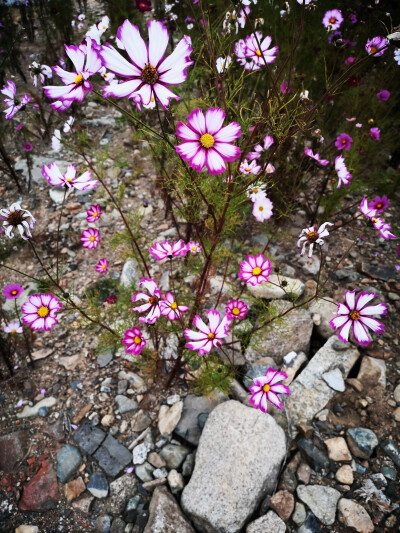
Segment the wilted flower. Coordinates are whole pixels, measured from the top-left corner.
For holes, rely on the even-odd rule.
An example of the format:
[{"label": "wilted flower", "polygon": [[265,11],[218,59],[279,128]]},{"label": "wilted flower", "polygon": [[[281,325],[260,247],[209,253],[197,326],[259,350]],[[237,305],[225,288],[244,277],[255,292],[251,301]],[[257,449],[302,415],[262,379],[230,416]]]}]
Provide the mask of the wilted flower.
[{"label": "wilted flower", "polygon": [[343,18],[341,10],[337,9],[332,9],[334,10],[328,10],[324,15],[322,21],[322,25],[323,23],[324,27],[331,31],[337,30],[341,25],[344,19]]},{"label": "wilted flower", "polygon": [[107,272],[109,263],[107,259],[105,258],[104,258],[98,261],[95,268],[98,273],[103,274]]},{"label": "wilted flower", "polygon": [[255,202],[262,199],[266,197],[266,185],[260,183],[256,183],[247,189],[246,193],[247,197],[251,199],[254,203]]},{"label": "wilted flower", "polygon": [[218,73],[222,73],[226,71],[229,67],[232,61],[232,58],[229,56],[225,57],[221,57],[217,58],[216,62],[216,66]]},{"label": "wilted flower", "polygon": [[14,334],[23,332],[23,329],[21,325],[20,324],[19,320],[10,321],[5,327],[4,325],[4,332]]},{"label": "wilted flower", "polygon": [[94,25],[92,25],[86,34],[86,37],[89,37],[94,40],[97,44],[98,44],[102,43],[100,39],[104,32],[108,29],[109,25],[109,17],[107,16],[103,16],[100,22]]},{"label": "wilted flower", "polygon": [[210,308],[206,313],[209,320],[209,327],[204,323],[200,316],[196,315],[193,320],[193,325],[200,331],[194,331],[190,329],[185,329],[184,335],[187,340],[191,341],[185,345],[188,349],[199,352],[198,355],[202,356],[205,354],[209,354],[213,347],[219,348],[223,338],[227,337],[229,331],[230,321],[226,315],[221,321],[219,312]]},{"label": "wilted flower", "polygon": [[386,90],[379,91],[376,95],[379,102],[384,102],[388,100],[389,98],[391,93],[390,92]]},{"label": "wilted flower", "polygon": [[160,317],[161,312],[160,307],[160,301],[162,298],[161,292],[156,282],[150,278],[142,278],[138,284],[139,288],[143,286],[150,294],[142,293],[135,293],[130,301],[134,302],[141,300],[145,300],[146,303],[130,310],[141,313],[149,311],[146,317],[139,317],[139,323],[154,324],[156,320]]},{"label": "wilted flower", "polygon": [[175,95],[167,86],[183,84],[187,77],[187,68],[193,64],[190,55],[192,51],[190,37],[185,35],[176,46],[172,54],[165,58],[164,57],[169,41],[168,31],[162,22],[152,20],[148,22],[149,45],[147,46],[141,36],[138,27],[126,20],[119,28],[117,34],[117,43],[120,47],[125,49],[131,61],[129,62],[113,47],[108,43],[101,48],[100,55],[104,66],[113,73],[125,79],[119,83],[103,87],[103,96],[106,98],[110,96],[118,98],[138,96],[140,100],[135,102],[140,108],[140,102],[144,105],[149,105],[153,96],[164,108],[168,107],[171,98],[179,100],[179,96]]},{"label": "wilted flower", "polygon": [[226,315],[230,321],[235,319],[239,320],[244,319],[248,311],[248,307],[243,301],[239,300],[233,300],[228,302],[225,308]]},{"label": "wilted flower", "polygon": [[239,278],[253,286],[264,282],[268,282],[268,277],[271,273],[271,264],[270,260],[265,258],[261,253],[255,257],[251,255],[248,256],[246,261],[241,262],[240,267]]},{"label": "wilted flower", "polygon": [[90,223],[92,223],[96,221],[100,218],[102,213],[101,211],[101,207],[98,203],[97,205],[91,205],[89,209],[86,212],[87,215],[86,220]]},{"label": "wilted flower", "polygon": [[52,150],[58,152],[60,151],[62,146],[61,139],[61,133],[59,129],[55,129],[51,140],[52,146]]},{"label": "wilted flower", "polygon": [[13,283],[9,285],[4,287],[3,292],[4,296],[8,299],[16,299],[23,293],[24,289],[23,287],[18,284]]},{"label": "wilted flower", "polygon": [[323,239],[329,235],[329,231],[325,228],[334,224],[325,221],[317,230],[317,226],[313,225],[302,230],[297,243],[299,250],[302,244],[301,252],[300,256],[303,256],[305,252],[306,246],[309,245],[309,250],[308,257],[311,258],[315,244],[324,245],[324,241]]},{"label": "wilted flower", "polygon": [[366,42],[365,48],[369,55],[375,54],[373,55],[377,57],[382,56],[388,47],[386,40],[384,37],[376,36]]},{"label": "wilted flower", "polygon": [[153,246],[149,248],[149,253],[155,257],[159,261],[167,258],[171,259],[174,257],[185,256],[187,253],[187,246],[181,238],[180,240],[171,244],[166,240],[160,243],[155,242]]},{"label": "wilted flower", "polygon": [[16,87],[13,81],[7,81],[7,83],[0,92],[6,96],[4,99],[5,104],[8,106],[8,109],[4,110],[5,115],[5,119],[9,120],[13,118],[17,112],[25,106],[31,99],[29,94],[25,94],[20,101],[16,96]]},{"label": "wilted flower", "polygon": [[57,322],[57,313],[62,307],[61,303],[56,297],[51,294],[36,294],[29,297],[29,300],[23,304],[21,308],[22,314],[22,322],[29,325],[33,330],[50,330]]},{"label": "wilted flower", "polygon": [[396,63],[400,66],[400,49],[398,49],[394,51],[394,59]]},{"label": "wilted flower", "polygon": [[345,64],[348,65],[354,64],[354,63],[358,61],[358,58],[354,57],[349,57],[345,60]]},{"label": "wilted flower", "polygon": [[160,309],[162,315],[167,317],[171,321],[178,319],[182,316],[182,313],[186,312],[190,307],[183,305],[178,305],[175,300],[174,296],[170,292],[166,292],[164,299],[160,303]]},{"label": "wilted flower", "polygon": [[96,249],[100,241],[100,235],[98,230],[96,229],[90,228],[82,231],[82,235],[80,240],[82,241],[83,247],[90,249]]},{"label": "wilted flower", "polygon": [[141,330],[137,327],[133,327],[132,329],[129,329],[124,332],[124,337],[121,342],[126,346],[125,353],[132,354],[136,356],[140,354],[146,344],[146,342],[143,337]]},{"label": "wilted flower", "polygon": [[335,330],[339,328],[338,338],[343,342],[348,342],[349,335],[351,327],[354,338],[359,344],[364,346],[369,344],[372,341],[368,334],[368,328],[378,334],[385,332],[385,326],[374,318],[371,318],[372,315],[383,315],[387,313],[387,308],[385,304],[381,303],[377,305],[366,305],[377,296],[373,293],[360,292],[356,299],[355,295],[356,290],[351,291],[346,291],[345,296],[345,303],[339,303],[336,314],[339,315],[330,321],[331,327]]},{"label": "wilted flower", "polygon": [[370,135],[373,140],[378,141],[380,140],[380,129],[376,127],[370,129]]},{"label": "wilted flower", "polygon": [[50,67],[46,65],[40,65],[35,61],[33,61],[29,68],[32,79],[32,83],[36,88],[38,83],[38,78],[42,84],[45,82],[46,78],[52,78],[52,71]]},{"label": "wilted flower", "polygon": [[353,141],[353,139],[349,135],[345,133],[341,133],[337,138],[335,142],[335,146],[340,150],[349,150]]},{"label": "wilted flower", "polygon": [[291,91],[291,87],[288,81],[285,81],[281,84],[280,88],[280,92],[283,94],[289,94]]},{"label": "wilted flower", "polygon": [[273,208],[273,204],[272,204],[271,200],[266,197],[260,198],[254,201],[253,206],[252,214],[256,219],[257,221],[262,222],[271,218],[273,214],[272,212]]},{"label": "wilted flower", "polygon": [[99,181],[95,180],[92,180],[92,176],[90,171],[86,171],[80,176],[76,178],[77,169],[73,164],[68,165],[66,173],[63,176],[56,163],[54,162],[47,166],[43,164],[42,170],[42,174],[51,186],[64,186],[68,188],[66,195],[68,196],[74,188],[78,190],[94,189]]},{"label": "wilted flower", "polygon": [[357,22],[357,18],[355,14],[350,14],[349,13],[348,18],[352,24],[355,24]]},{"label": "wilted flower", "polygon": [[187,116],[188,125],[178,121],[176,135],[185,142],[175,147],[176,152],[185,160],[189,162],[189,166],[195,169],[199,172],[206,166],[211,174],[220,174],[226,170],[226,161],[231,162],[238,158],[240,154],[240,148],[230,143],[241,136],[241,129],[240,124],[233,122],[223,128],[223,123],[225,116],[225,112],[219,108],[209,108],[204,116],[201,108],[197,108]]},{"label": "wilted flower", "polygon": [[352,179],[352,175],[348,170],[345,163],[344,157],[342,155],[335,157],[335,169],[337,173],[338,177],[338,183],[337,188],[341,188],[341,185],[346,186],[350,185],[350,180]]},{"label": "wilted flower", "polygon": [[14,229],[17,228],[22,238],[26,240],[32,236],[30,232],[33,228],[36,221],[32,215],[28,210],[22,209],[20,203],[16,202],[7,208],[0,209],[0,220],[3,220],[3,226],[6,236],[11,239],[14,235]]},{"label": "wilted flower", "polygon": [[329,161],[320,158],[319,153],[314,154],[311,148],[305,147],[304,152],[306,155],[314,159],[323,166],[325,166],[329,164]]},{"label": "wilted flower", "polygon": [[290,389],[285,385],[278,382],[284,380],[288,377],[285,373],[273,368],[269,368],[264,376],[252,379],[254,384],[249,387],[251,397],[249,401],[256,409],[260,409],[262,412],[267,413],[268,405],[269,400],[273,405],[281,410],[283,406],[277,394],[290,394]]}]

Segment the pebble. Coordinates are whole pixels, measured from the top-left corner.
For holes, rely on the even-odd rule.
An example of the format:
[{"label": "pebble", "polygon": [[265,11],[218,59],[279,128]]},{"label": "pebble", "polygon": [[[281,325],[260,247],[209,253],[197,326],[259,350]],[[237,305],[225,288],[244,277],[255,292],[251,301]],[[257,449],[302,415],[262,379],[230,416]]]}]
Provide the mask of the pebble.
[{"label": "pebble", "polygon": [[109,533],[111,528],[111,517],[108,515],[101,515],[103,516],[99,516],[95,522],[95,532],[98,533]]},{"label": "pebble", "polygon": [[160,456],[166,461],[167,465],[170,469],[176,469],[180,467],[189,452],[187,448],[180,445],[168,444],[160,451]]},{"label": "pebble", "polygon": [[306,512],[305,507],[302,503],[298,502],[296,502],[296,503],[293,515],[292,514],[292,519],[295,524],[299,526],[303,524],[305,522],[306,518]]},{"label": "pebble", "polygon": [[143,482],[152,481],[153,477],[154,467],[146,461],[143,464],[139,465],[137,465],[135,469],[135,473],[139,479]]},{"label": "pebble", "polygon": [[337,471],[335,475],[336,479],[341,483],[347,485],[352,485],[354,481],[354,476],[353,471],[350,465],[342,465]]},{"label": "pebble", "polygon": [[400,403],[400,384],[398,384],[395,389],[393,395],[394,393],[394,400],[398,403]]},{"label": "pebble", "polygon": [[329,439],[325,440],[324,443],[327,447],[328,453],[329,458],[335,461],[351,461],[352,457],[349,450],[347,445],[345,439],[341,437],[336,437]]},{"label": "pebble", "polygon": [[333,488],[320,485],[301,485],[297,487],[297,494],[301,501],[307,505],[315,516],[325,525],[331,525],[334,523],[335,519],[337,503],[341,495],[340,492]]},{"label": "pebble", "polygon": [[78,477],[78,478],[74,480],[67,483],[64,487],[65,496],[68,502],[69,503],[73,501],[75,499],[80,496],[80,494],[86,490],[86,486],[82,478],[83,477]]},{"label": "pebble", "polygon": [[156,468],[162,468],[166,466],[166,462],[158,453],[154,452],[150,452],[147,457],[147,459],[151,465],[152,465]]},{"label": "pebble", "polygon": [[310,466],[306,463],[301,463],[296,472],[297,478],[300,482],[306,485],[308,485],[308,484],[310,480],[311,470]]},{"label": "pebble", "polygon": [[397,422],[400,422],[400,407],[397,407],[393,412],[392,414],[394,418]]},{"label": "pebble", "polygon": [[138,409],[138,405],[136,401],[132,400],[127,397],[123,395],[118,395],[115,397],[115,401],[118,405],[119,413],[124,414],[130,411]]},{"label": "pebble", "polygon": [[82,457],[78,449],[70,444],[66,444],[57,454],[57,477],[60,479],[61,483],[66,483],[81,464],[82,462]]},{"label": "pebble", "polygon": [[105,414],[101,420],[101,424],[106,427],[108,427],[112,426],[115,420],[115,418],[113,415],[109,414],[106,415]]},{"label": "pebble", "polygon": [[39,529],[37,526],[29,525],[21,525],[15,529],[15,533],[39,533]]},{"label": "pebble", "polygon": [[99,354],[97,358],[97,362],[99,367],[102,368],[106,367],[113,359],[113,353],[110,349],[109,351]]},{"label": "pebble", "polygon": [[327,384],[334,390],[340,392],[344,392],[345,390],[345,385],[344,381],[343,376],[339,368],[337,368],[323,374],[322,373],[322,377]]},{"label": "pebble", "polygon": [[366,510],[360,505],[353,500],[343,498],[339,501],[338,508],[338,512],[339,520],[348,527],[360,533],[374,533],[374,526],[372,521]]},{"label": "pebble", "polygon": [[177,425],[181,417],[182,412],[183,408],[183,401],[179,401],[175,403],[170,407],[166,405],[162,405],[160,408],[158,418],[158,428],[161,436],[165,437],[169,435],[173,432]]},{"label": "pebble", "polygon": [[89,482],[87,488],[91,494],[97,498],[106,498],[108,495],[109,488],[106,476],[101,472],[94,472],[90,477]]},{"label": "pebble", "polygon": [[356,457],[364,459],[369,459],[378,444],[378,440],[374,432],[367,428],[351,428],[347,430],[347,441],[351,451]]},{"label": "pebble", "polygon": [[285,490],[281,490],[274,494],[270,499],[270,508],[276,512],[283,521],[288,521],[293,512],[295,503],[293,495],[289,491]]},{"label": "pebble", "polygon": [[385,439],[380,445],[381,447],[384,451],[393,461],[396,465],[398,467],[400,467],[400,450],[398,446],[397,446],[395,442],[389,439]]},{"label": "pebble", "polygon": [[133,463],[134,465],[138,465],[142,464],[146,461],[148,453],[150,449],[148,444],[147,443],[143,443],[136,446],[133,450]]},{"label": "pebble", "polygon": [[185,484],[183,476],[174,469],[171,469],[167,476],[167,480],[171,490],[172,494],[176,494],[183,490]]}]

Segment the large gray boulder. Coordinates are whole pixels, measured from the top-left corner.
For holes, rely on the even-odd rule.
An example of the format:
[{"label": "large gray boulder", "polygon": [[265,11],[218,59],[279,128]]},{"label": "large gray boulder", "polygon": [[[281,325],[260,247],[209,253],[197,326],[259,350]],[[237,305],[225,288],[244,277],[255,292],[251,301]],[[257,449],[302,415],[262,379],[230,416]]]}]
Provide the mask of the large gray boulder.
[{"label": "large gray boulder", "polygon": [[286,444],[285,434],[272,417],[252,408],[247,407],[236,401],[231,400],[221,404],[212,411],[207,420],[197,450],[195,468],[189,483],[182,493],[181,506],[198,530],[208,533],[239,533],[267,493],[272,491],[275,485],[280,466],[285,454]]}]

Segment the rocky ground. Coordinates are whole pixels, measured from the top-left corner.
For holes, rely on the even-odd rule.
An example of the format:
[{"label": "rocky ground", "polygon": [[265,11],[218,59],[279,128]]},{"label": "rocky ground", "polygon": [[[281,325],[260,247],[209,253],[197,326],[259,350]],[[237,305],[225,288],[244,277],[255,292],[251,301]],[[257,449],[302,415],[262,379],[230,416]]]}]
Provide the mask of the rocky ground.
[{"label": "rocky ground", "polygon": [[[248,377],[234,382],[229,397],[216,392],[209,400],[195,395],[185,383],[174,383],[170,390],[162,390],[156,375],[151,377],[124,358],[123,350],[96,352],[96,338],[75,324],[75,315],[65,316],[53,331],[35,336],[33,370],[21,362],[15,376],[0,383],[0,531],[39,532],[186,533],[277,533],[291,531],[300,533],[357,531],[361,533],[397,531],[400,513],[398,479],[400,464],[400,383],[399,342],[396,316],[400,307],[400,278],[394,267],[394,251],[361,221],[350,229],[342,216],[328,246],[327,268],[339,260],[356,236],[357,243],[327,282],[326,295],[331,299],[297,310],[235,355],[244,373],[251,377],[263,374],[268,366],[285,366],[292,393],[285,403],[285,411],[265,415],[248,406]],[[122,124],[114,111],[93,102],[85,106],[84,124],[89,126],[93,146],[109,150],[104,164],[106,182],[115,193],[122,180],[129,184],[123,201],[124,209],[142,211],[142,227],[148,238],[177,238],[177,232],[165,215],[163,199],[157,194],[156,172],[146,154],[146,144],[132,142],[132,131]],[[372,289],[389,307],[384,320],[387,331],[366,348],[342,344],[328,325],[335,302],[342,299],[345,289]],[[107,205],[98,192],[70,196],[60,225],[65,236],[61,244],[63,285],[79,294],[98,279],[93,267],[107,248],[98,248],[96,255],[80,247],[80,231],[87,227],[86,210],[95,200]],[[62,196],[40,176],[41,164],[57,160],[62,166],[73,161],[69,152],[39,151],[45,155],[33,156],[33,190],[22,201],[37,217],[36,239],[46,262],[54,255],[58,217]],[[309,222],[302,211],[280,229],[270,253],[291,286],[304,300],[312,292],[319,266],[317,257],[311,262],[300,260],[295,244],[299,231]],[[140,277],[136,263],[107,250],[110,278],[127,287]],[[117,211],[108,204],[97,226],[104,240],[122,228]],[[28,249],[17,247],[6,262],[16,268],[26,263],[28,273],[35,275],[39,271]],[[255,224],[249,224],[248,238],[239,244],[243,253],[267,242]],[[283,291],[264,286],[260,295],[280,309],[288,305]],[[21,302],[31,288],[24,277],[0,270],[0,286],[16,281],[28,287]],[[2,205],[13,203],[19,195],[1,176]],[[152,274],[166,291],[170,281],[161,264],[151,263]],[[215,272],[207,296],[212,303],[219,291],[222,272]],[[121,148],[129,164],[123,168],[113,162],[121,156]],[[26,162],[20,159],[15,166],[26,176]],[[174,353],[174,344],[167,344],[164,353]],[[396,199],[387,216],[394,216]]]}]

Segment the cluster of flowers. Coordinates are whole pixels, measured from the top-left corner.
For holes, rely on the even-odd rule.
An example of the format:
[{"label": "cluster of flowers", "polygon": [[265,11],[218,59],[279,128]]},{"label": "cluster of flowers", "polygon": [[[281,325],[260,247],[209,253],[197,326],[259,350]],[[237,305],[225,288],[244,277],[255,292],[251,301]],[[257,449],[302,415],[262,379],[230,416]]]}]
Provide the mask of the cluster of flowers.
[{"label": "cluster of flowers", "polygon": [[160,242],[162,243],[155,242],[153,246],[149,248],[149,253],[159,261],[166,259],[171,259],[174,257],[180,257],[185,256],[189,252],[193,254],[197,254],[201,252],[201,245],[195,241],[191,241],[185,244],[181,238],[180,240],[171,244],[167,240]]}]

